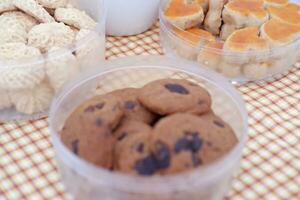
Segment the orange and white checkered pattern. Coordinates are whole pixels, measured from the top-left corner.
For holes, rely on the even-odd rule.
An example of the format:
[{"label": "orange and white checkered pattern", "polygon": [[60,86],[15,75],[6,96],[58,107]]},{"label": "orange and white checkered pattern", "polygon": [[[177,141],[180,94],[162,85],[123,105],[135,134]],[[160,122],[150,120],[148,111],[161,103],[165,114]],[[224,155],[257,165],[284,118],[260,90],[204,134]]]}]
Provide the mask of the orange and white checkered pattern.
[{"label": "orange and white checkered pattern", "polygon": [[[285,75],[271,82],[265,82],[238,87],[246,103],[249,115],[250,137],[244,152],[241,171],[234,181],[226,199],[231,200],[256,200],[260,199],[269,200],[300,200],[300,194],[300,79],[300,64]],[[36,121],[0,124],[0,194],[8,200],[60,200],[71,199],[65,192],[59,176],[54,158],[54,152],[49,137],[47,118]],[[137,36],[127,37],[107,37],[107,58],[111,59],[124,56],[137,55],[162,54],[162,50],[159,44],[159,28],[155,25],[151,30]]]}]

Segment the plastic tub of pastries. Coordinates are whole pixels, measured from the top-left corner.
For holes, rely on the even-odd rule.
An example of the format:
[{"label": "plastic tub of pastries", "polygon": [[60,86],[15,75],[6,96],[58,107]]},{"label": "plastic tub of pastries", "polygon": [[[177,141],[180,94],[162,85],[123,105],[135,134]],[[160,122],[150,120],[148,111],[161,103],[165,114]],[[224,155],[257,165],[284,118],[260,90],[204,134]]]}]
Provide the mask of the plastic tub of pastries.
[{"label": "plastic tub of pastries", "polygon": [[46,115],[54,95],[58,92],[65,83],[97,63],[104,60],[105,42],[105,18],[106,12],[104,1],[88,1],[74,0],[70,1],[62,0],[57,1],[29,0],[17,0],[13,1],[5,1],[0,4],[0,94],[1,98],[0,103],[0,120],[4,121],[26,119],[35,119]]},{"label": "plastic tub of pastries", "polygon": [[[99,199],[148,200],[184,200],[188,199],[192,200],[201,199],[211,200],[222,199],[226,193],[233,177],[238,171],[240,161],[243,148],[247,139],[247,116],[244,103],[237,91],[234,88],[226,79],[216,73],[202,68],[198,68],[194,63],[182,59],[157,56],[153,56],[143,57],[135,57],[119,59],[102,64],[102,68],[73,82],[67,86],[55,100],[52,105],[50,113],[50,130],[59,169],[62,176],[62,180],[65,185],[67,190],[77,199],[85,199],[94,200]],[[115,90],[131,87],[136,88],[142,88],[145,84],[157,80],[166,78],[187,80],[193,83],[194,86],[200,85],[206,89],[210,94],[212,99],[212,110],[232,127],[238,141],[235,146],[220,159],[208,165],[203,165],[196,169],[187,172],[170,175],[160,176],[152,176],[146,177],[123,173],[103,168],[90,163],[78,156],[79,147],[75,147],[75,152],[63,145],[61,131],[66,129],[64,125],[71,114],[81,103],[97,95],[107,94]],[[90,119],[92,124],[94,119]],[[105,156],[110,156],[107,152]]]},{"label": "plastic tub of pastries", "polygon": [[281,74],[291,68],[297,61],[299,57],[300,39],[300,5],[289,1],[259,0],[234,0],[230,1],[202,0],[196,1],[174,0],[162,0],[160,8],[160,24],[161,42],[165,52],[168,55],[178,56],[195,61],[208,68],[216,71],[226,76],[234,83],[240,84],[252,81],[257,81],[270,78],[278,74]]}]

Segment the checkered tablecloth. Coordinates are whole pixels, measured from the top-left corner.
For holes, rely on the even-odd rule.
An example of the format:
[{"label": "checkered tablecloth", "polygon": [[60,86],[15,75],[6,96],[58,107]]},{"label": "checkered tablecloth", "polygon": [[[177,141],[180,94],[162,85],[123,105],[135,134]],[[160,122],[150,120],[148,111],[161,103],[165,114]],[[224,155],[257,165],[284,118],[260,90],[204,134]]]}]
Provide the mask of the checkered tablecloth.
[{"label": "checkered tablecloth", "polygon": [[[274,81],[237,87],[245,100],[249,115],[250,133],[250,138],[244,151],[241,171],[234,181],[226,199],[239,200],[256,200],[260,199],[273,200],[279,199],[292,200],[300,200],[300,194],[300,71],[300,63],[284,76]],[[58,200],[71,198],[65,192],[59,176],[54,158],[54,151],[50,142],[47,118],[36,121],[0,124],[0,194],[9,200],[27,200],[54,199]],[[124,56],[135,55],[162,54],[162,50],[159,44],[159,28],[155,25],[151,30],[137,36],[117,38],[107,37],[107,58],[111,59]]]}]

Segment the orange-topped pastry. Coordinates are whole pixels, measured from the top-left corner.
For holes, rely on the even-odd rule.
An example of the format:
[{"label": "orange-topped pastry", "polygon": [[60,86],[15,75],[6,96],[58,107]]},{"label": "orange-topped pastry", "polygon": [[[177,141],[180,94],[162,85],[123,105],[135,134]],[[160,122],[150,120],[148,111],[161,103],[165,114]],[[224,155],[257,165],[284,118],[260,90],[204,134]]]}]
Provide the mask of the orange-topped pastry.
[{"label": "orange-topped pastry", "polygon": [[268,10],[272,18],[274,18],[290,24],[300,26],[300,5],[298,5],[293,3],[289,3],[284,6],[280,7],[276,7],[272,6],[268,7]]},{"label": "orange-topped pastry", "polygon": [[280,7],[285,5],[288,4],[288,0],[264,0],[264,3],[265,7],[273,6],[276,7]]},{"label": "orange-topped pastry", "polygon": [[176,30],[176,34],[181,38],[189,42],[194,45],[198,45],[202,42],[206,43],[207,42],[215,41],[215,37],[209,32],[200,28],[191,28],[184,31],[180,30]]},{"label": "orange-topped pastry", "polygon": [[224,43],[222,42],[213,41],[208,43],[207,44],[201,51],[200,51],[198,56],[197,59],[198,62],[210,68],[215,70],[217,69],[222,57],[222,51]]},{"label": "orange-topped pastry", "polygon": [[170,1],[164,13],[165,17],[173,24],[178,27],[182,29],[186,29],[191,28],[197,25],[202,23],[204,16],[203,10],[201,6],[198,2],[191,0],[170,0]]},{"label": "orange-topped pastry", "polygon": [[250,50],[257,50],[264,49],[268,48],[268,44],[266,40],[258,36],[259,31],[258,27],[248,27],[246,28],[240,29],[233,32],[227,39],[224,44],[224,49],[237,52],[244,52]]},{"label": "orange-topped pastry", "polygon": [[224,23],[221,28],[220,37],[221,39],[225,41],[231,33],[232,33],[236,30],[238,29],[234,26],[236,25],[228,24]]},{"label": "orange-topped pastry", "polygon": [[235,25],[237,27],[235,28],[240,28],[252,26],[259,26],[268,20],[269,16],[268,12],[265,9],[263,0],[230,0],[224,7],[223,13],[222,14],[224,22],[227,24]]},{"label": "orange-topped pastry", "polygon": [[300,38],[300,26],[297,26],[286,23],[281,21],[277,19],[272,19],[268,21],[261,27],[261,36],[267,40],[271,46],[281,45],[289,43],[298,38]]}]

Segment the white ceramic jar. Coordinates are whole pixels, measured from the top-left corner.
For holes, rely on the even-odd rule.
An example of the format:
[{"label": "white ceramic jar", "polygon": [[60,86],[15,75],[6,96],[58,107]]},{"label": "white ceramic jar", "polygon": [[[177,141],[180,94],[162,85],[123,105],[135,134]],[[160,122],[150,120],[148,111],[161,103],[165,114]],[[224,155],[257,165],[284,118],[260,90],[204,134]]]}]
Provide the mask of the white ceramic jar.
[{"label": "white ceramic jar", "polygon": [[160,0],[106,0],[106,4],[108,8],[107,18],[106,33],[109,35],[118,36],[122,36],[133,35],[141,33],[149,29],[157,19],[158,15],[158,11],[159,5]]}]

